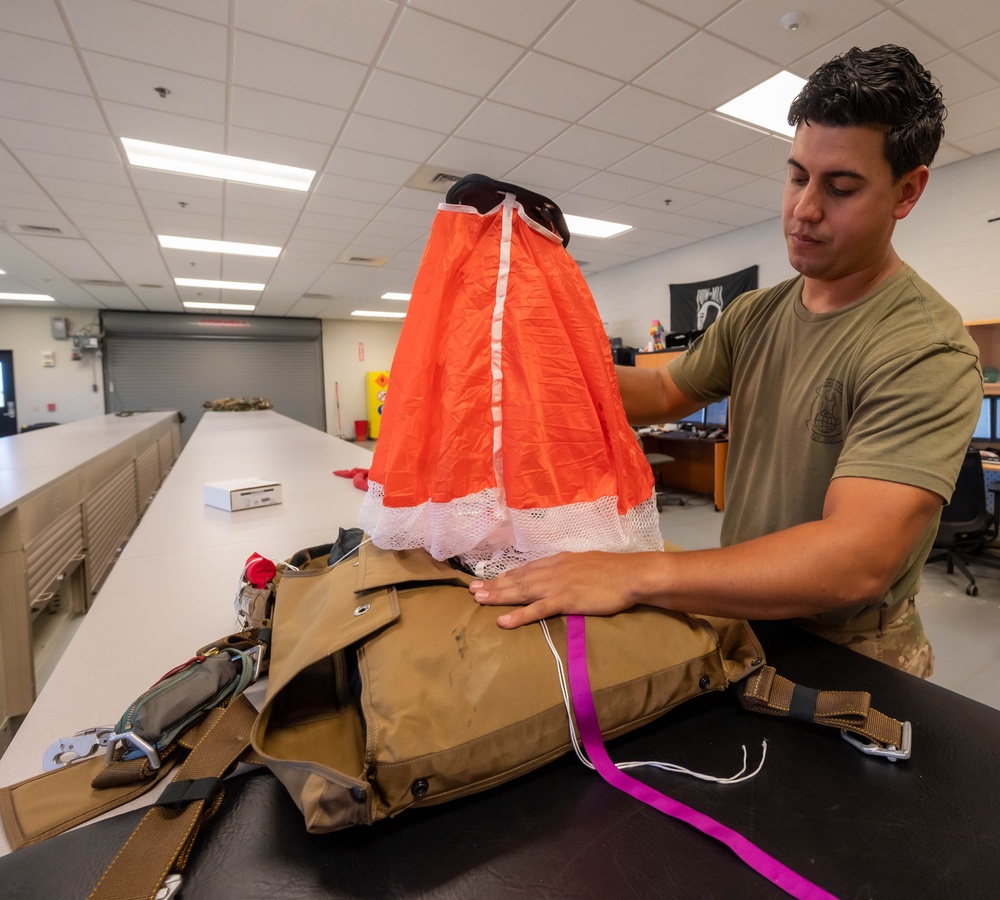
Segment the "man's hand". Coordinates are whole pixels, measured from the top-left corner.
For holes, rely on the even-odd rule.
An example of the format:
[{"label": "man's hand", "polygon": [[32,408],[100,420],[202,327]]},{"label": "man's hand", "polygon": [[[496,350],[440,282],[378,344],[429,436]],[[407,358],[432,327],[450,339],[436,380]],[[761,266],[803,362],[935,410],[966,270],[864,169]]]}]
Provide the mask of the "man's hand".
[{"label": "man's hand", "polygon": [[531,562],[502,574],[493,581],[475,581],[470,584],[470,590],[481,605],[515,605],[521,607],[498,617],[498,625],[504,628],[513,628],[551,616],[576,614],[609,615],[631,608],[639,599],[633,595],[637,565],[646,554],[620,554],[600,552],[564,553]]}]

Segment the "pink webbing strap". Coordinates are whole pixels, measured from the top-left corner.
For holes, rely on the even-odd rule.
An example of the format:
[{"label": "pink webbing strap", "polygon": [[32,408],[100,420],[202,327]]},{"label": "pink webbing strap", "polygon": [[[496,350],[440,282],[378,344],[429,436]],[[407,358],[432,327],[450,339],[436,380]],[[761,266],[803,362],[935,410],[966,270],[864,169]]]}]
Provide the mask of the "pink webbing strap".
[{"label": "pink webbing strap", "polygon": [[618,769],[610,758],[604,745],[590,687],[586,656],[585,617],[576,615],[567,616],[567,645],[569,680],[576,719],[585,749],[596,770],[608,783],[665,814],[689,824],[726,845],[749,866],[789,894],[801,900],[829,900],[834,896],[796,873],[760,849],[734,830],[650,787]]}]

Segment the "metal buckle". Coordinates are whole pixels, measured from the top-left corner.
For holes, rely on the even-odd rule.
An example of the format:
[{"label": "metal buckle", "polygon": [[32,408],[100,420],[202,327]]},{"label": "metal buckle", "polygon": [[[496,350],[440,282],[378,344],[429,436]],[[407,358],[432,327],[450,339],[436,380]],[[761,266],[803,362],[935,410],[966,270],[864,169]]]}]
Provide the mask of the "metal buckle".
[{"label": "metal buckle", "polygon": [[56,740],[45,751],[42,762],[44,771],[53,771],[82,760],[91,756],[100,748],[105,748],[114,730],[114,726],[98,726],[78,732],[74,735]]},{"label": "metal buckle", "polygon": [[883,747],[876,743],[863,741],[856,736],[844,730],[840,732],[842,738],[867,755],[885,758],[892,762],[909,759],[911,755],[912,741],[912,727],[909,721],[902,721],[901,748],[891,744],[887,747]]},{"label": "metal buckle", "polygon": [[157,750],[151,743],[131,732],[113,733],[108,736],[106,747],[106,764],[110,764],[116,747],[119,742],[125,741],[142,751],[149,761],[151,769],[155,771],[160,767],[161,763]]},{"label": "metal buckle", "polygon": [[265,656],[264,645],[258,644],[245,651],[246,655],[252,658],[254,665],[253,674],[250,683],[254,683],[260,679]]},{"label": "metal buckle", "polygon": [[179,893],[183,880],[181,874],[177,873],[173,873],[166,876],[163,885],[154,896],[153,900],[169,900]]}]

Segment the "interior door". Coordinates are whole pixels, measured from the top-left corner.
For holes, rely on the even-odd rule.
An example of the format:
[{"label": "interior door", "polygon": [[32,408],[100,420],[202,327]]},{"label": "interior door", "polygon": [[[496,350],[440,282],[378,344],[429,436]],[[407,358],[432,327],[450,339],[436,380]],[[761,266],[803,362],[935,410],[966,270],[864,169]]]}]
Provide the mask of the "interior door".
[{"label": "interior door", "polygon": [[12,435],[17,433],[17,423],[13,366],[13,350],[0,350],[0,437]]}]

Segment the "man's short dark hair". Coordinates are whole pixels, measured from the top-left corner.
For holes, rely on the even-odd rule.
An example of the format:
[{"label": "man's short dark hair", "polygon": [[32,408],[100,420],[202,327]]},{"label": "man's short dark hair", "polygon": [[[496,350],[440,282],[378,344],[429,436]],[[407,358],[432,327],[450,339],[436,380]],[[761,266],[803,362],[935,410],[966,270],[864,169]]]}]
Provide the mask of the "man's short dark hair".
[{"label": "man's short dark hair", "polygon": [[856,47],[820,66],[811,76],[789,109],[788,123],[796,127],[802,122],[830,127],[865,126],[883,129],[885,134],[885,156],[897,181],[908,172],[920,165],[931,165],[943,135],[946,112],[941,93],[930,74],[909,50],[895,45],[884,45],[864,52]]}]

